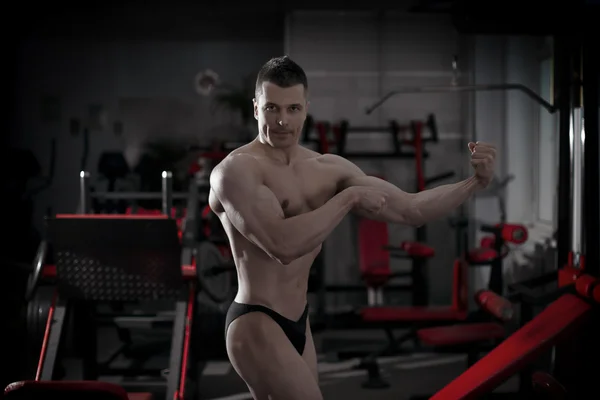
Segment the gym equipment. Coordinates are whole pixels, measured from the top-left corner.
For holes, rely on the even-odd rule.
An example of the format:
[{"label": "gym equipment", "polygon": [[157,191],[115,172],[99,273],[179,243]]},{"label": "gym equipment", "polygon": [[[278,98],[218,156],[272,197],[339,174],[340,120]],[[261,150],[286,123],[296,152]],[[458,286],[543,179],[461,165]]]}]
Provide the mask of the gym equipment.
[{"label": "gym equipment", "polygon": [[[409,275],[413,273],[396,273],[391,270],[389,260],[393,257],[425,258],[431,256],[434,250],[413,242],[406,242],[398,246],[390,246],[388,239],[387,223],[360,218],[358,225],[358,241],[360,270],[367,293],[367,305],[357,308],[350,313],[353,319],[347,318],[343,315],[327,316],[333,321],[327,320],[326,329],[334,329],[338,326],[349,328],[372,329],[383,329],[387,338],[386,344],[374,352],[370,349],[361,351],[352,346],[348,349],[337,350],[338,358],[364,357],[361,367],[375,366],[369,370],[375,375],[379,373],[375,363],[377,357],[402,353],[401,346],[404,342],[417,340],[416,329],[427,326],[453,323],[464,320],[468,315],[467,292],[467,263],[460,258],[455,261],[453,267],[452,300],[448,306],[402,306],[385,304],[384,291],[387,292],[389,280],[397,276]],[[408,332],[398,337],[394,336],[394,330],[408,328]]]},{"label": "gym equipment", "polygon": [[[444,307],[424,307],[390,306],[383,304],[383,290],[385,282],[393,275],[388,263],[381,262],[388,259],[387,248],[387,224],[377,221],[364,220],[360,222],[364,230],[360,244],[361,258],[365,260],[363,274],[369,291],[374,293],[369,296],[369,300],[374,299],[368,306],[361,308],[359,312],[362,320],[367,323],[377,323],[382,325],[388,339],[386,346],[381,349],[366,356],[362,362],[362,366],[368,368],[369,378],[363,387],[370,388],[387,387],[387,383],[382,381],[377,364],[377,357],[397,353],[399,345],[406,341],[419,339],[420,343],[435,348],[446,347],[444,351],[474,354],[475,350],[464,347],[464,339],[456,340],[457,334],[471,338],[470,343],[481,342],[475,344],[480,347],[505,335],[504,329],[495,322],[490,322],[486,315],[478,312],[469,313],[467,300],[468,292],[468,281],[467,270],[471,265],[468,257],[458,258],[454,263],[454,272],[452,296],[452,305]],[[478,265],[496,264],[501,269],[503,259],[507,254],[506,243],[522,244],[527,238],[525,226],[504,224],[500,227],[482,225],[481,230],[495,234],[492,241],[501,250],[487,249],[486,257],[481,256]],[[393,334],[393,329],[403,324],[411,327],[407,333],[397,338]],[[485,311],[490,305],[481,301],[486,298],[479,296],[476,300]],[[489,288],[495,287],[497,281],[490,279]],[[511,235],[510,232],[522,232],[518,235]],[[423,331],[427,327],[430,331]]]},{"label": "gym equipment", "polygon": [[[386,158],[415,158],[415,153],[403,150],[402,147],[405,143],[411,145],[411,141],[405,141],[401,140],[401,133],[413,130],[413,124],[407,125],[400,125],[396,120],[390,120],[388,127],[359,127],[351,126],[347,120],[343,120],[338,124],[334,124],[324,121],[315,121],[310,115],[305,122],[302,136],[305,143],[315,143],[317,146],[317,151],[323,154],[331,153],[330,148],[332,145],[336,147],[335,153],[346,158],[369,158],[373,159]],[[393,151],[389,152],[348,152],[346,149],[349,135],[355,133],[380,133],[389,134],[392,145]],[[435,117],[431,113],[424,124],[431,133],[431,137],[427,140],[437,141],[437,127]],[[315,130],[317,135],[316,139],[310,137],[310,133]],[[428,157],[428,153],[424,152],[421,157]],[[333,134],[333,139],[329,139],[330,134]]]},{"label": "gym equipment", "polygon": [[[394,121],[390,122],[389,132],[392,136],[395,150],[390,154],[381,154],[372,152],[364,153],[347,153],[345,150],[348,133],[359,132],[367,133],[377,131],[377,128],[359,127],[350,127],[346,120],[334,126],[326,122],[316,122],[311,118],[307,118],[303,135],[304,141],[317,143],[319,151],[323,153],[328,153],[330,143],[337,146],[336,153],[342,156],[352,158],[356,157],[363,158],[394,157],[400,154],[404,157],[414,157],[416,162],[416,171],[417,191],[425,190],[425,186],[453,177],[455,172],[446,172],[433,177],[424,177],[424,159],[427,154],[424,150],[424,143],[438,141],[438,131],[435,116],[431,113],[425,122],[419,121],[411,121],[410,125],[400,126]],[[386,285],[386,291],[411,291],[413,306],[426,306],[429,301],[426,274],[426,260],[434,255],[434,250],[426,245],[426,227],[418,227],[416,234],[416,240],[402,243],[400,248],[396,247],[393,252],[393,257],[411,259],[412,267],[411,272],[403,275],[411,277],[411,285]],[[325,285],[321,268],[317,265],[311,269],[312,283],[311,289],[318,295],[317,315],[313,320],[313,326],[323,325],[324,329],[333,328],[330,316],[326,315],[324,304],[327,292],[346,291],[364,291],[364,285]],[[311,139],[309,134],[314,127],[319,135],[316,140]],[[401,149],[405,144],[414,148],[414,152],[408,152]],[[331,143],[327,136],[331,129],[335,138]],[[424,137],[423,131],[426,126],[431,135]],[[386,253],[380,262],[389,263],[388,257]],[[409,137],[403,137],[399,134],[406,131],[411,133]],[[387,241],[387,227],[384,237]],[[334,325],[343,325],[335,321]],[[391,245],[387,250],[394,250]],[[389,276],[385,280],[389,280],[393,276]]]},{"label": "gym equipment", "polygon": [[520,91],[535,101],[551,113],[557,112],[558,108],[551,104],[530,88],[524,85],[508,83],[504,84],[490,84],[468,85],[458,85],[456,77],[458,70],[458,64],[455,56],[452,65],[454,77],[449,86],[431,86],[409,87],[402,87],[389,92],[373,104],[365,109],[365,113],[368,115],[378,108],[391,98],[397,95],[402,94],[433,93],[466,92],[491,91],[504,91],[515,90]]},{"label": "gym equipment", "polygon": [[[547,394],[560,383],[559,393],[574,399],[588,399],[591,393],[597,393],[597,371],[587,365],[598,361],[599,350],[598,341],[600,330],[599,286],[600,268],[596,261],[589,264],[584,251],[594,252],[597,258],[598,218],[598,120],[586,126],[586,139],[584,143],[580,85],[578,81],[574,86],[572,77],[591,66],[585,62],[582,69],[582,48],[587,47],[583,42],[566,44],[558,37],[556,50],[557,84],[561,96],[557,107],[560,111],[559,180],[559,194],[558,271],[512,286],[511,296],[518,296],[523,303],[534,303],[541,298],[549,303],[537,316],[528,315],[532,318],[502,343],[437,393],[432,399],[466,399],[487,396],[504,381],[514,374],[526,372],[529,365],[554,347],[553,369],[550,373],[553,385],[545,385]],[[597,108],[598,80],[592,77],[597,84],[584,87],[584,97],[592,110]],[[536,289],[553,283],[553,289],[544,296],[539,296]],[[586,210],[596,209],[584,219],[581,211],[584,206]],[[593,166],[592,173],[583,173],[585,152],[585,167]],[[595,187],[595,192],[585,191],[586,197],[582,196],[584,187]]]},{"label": "gym equipment", "polygon": [[[412,137],[404,142],[414,147],[415,159],[416,181],[416,192],[421,192],[427,189],[428,186],[455,176],[454,171],[449,171],[430,177],[426,177],[425,173],[424,150],[425,143],[429,142],[438,143],[438,134],[437,129],[433,115],[430,115],[426,124],[429,128],[431,135],[430,137],[423,137],[423,130],[424,124],[420,121],[411,121],[411,127]],[[429,297],[427,281],[427,257],[411,257],[412,263],[412,276],[414,288],[413,295],[413,306],[427,306],[429,302]],[[423,247],[427,241],[427,229],[425,224],[415,229],[415,243]],[[433,250],[431,256],[433,256]]]},{"label": "gym equipment", "polygon": [[[191,261],[191,249],[182,247],[178,236],[176,222],[167,216],[91,215],[61,215],[48,219],[48,244],[52,249],[56,266],[44,266],[46,276],[55,275],[56,290],[49,310],[36,381],[52,381],[56,375],[56,364],[60,356],[59,347],[64,336],[63,328],[68,314],[72,312],[78,334],[91,341],[86,347],[94,349],[95,327],[93,320],[102,318],[94,307],[94,302],[135,302],[163,300],[172,300],[175,304],[170,362],[166,383],[166,399],[183,398],[186,386],[186,374],[191,364],[188,353],[196,292],[195,285],[195,269]],[[87,380],[109,373],[96,360],[94,351],[82,355],[84,361],[83,378]],[[181,266],[181,260],[189,262]],[[127,371],[136,374],[142,371]]]},{"label": "gym equipment", "polygon": [[127,392],[121,387],[113,383],[93,381],[20,381],[11,384],[6,387],[3,398],[9,400],[39,400],[46,399],[50,397],[56,397],[62,400],[78,400],[82,399],[91,400],[153,400],[152,393],[145,393]]},{"label": "gym equipment", "polygon": [[[95,332],[91,327],[104,322],[132,324],[141,319],[149,321],[154,326],[173,325],[172,345],[173,351],[168,376],[168,391],[172,392],[174,381],[181,380],[179,388],[183,389],[182,374],[177,367],[188,360],[189,332],[193,322],[196,287],[194,248],[185,244],[195,244],[195,206],[186,211],[183,221],[154,210],[139,210],[147,215],[92,215],[59,216],[49,220],[48,240],[41,243],[34,270],[31,275],[30,284],[33,299],[28,305],[28,320],[34,340],[40,343],[42,356],[37,375],[54,373],[54,377],[60,377],[59,364],[55,364],[56,359],[64,355],[66,323],[79,321],[74,328],[68,327],[68,333],[77,328],[78,337],[95,338]],[[177,284],[164,273],[172,269],[162,270],[155,259],[161,259],[161,253],[163,261],[178,262],[181,258],[185,264],[182,270],[189,293],[189,298],[179,298],[175,313],[165,312],[153,317],[143,316],[123,316],[123,308],[112,308],[113,314],[98,314],[98,309],[92,306],[82,308],[80,304],[95,300],[108,300],[112,302],[149,300],[147,290],[152,292],[151,298],[168,299],[170,293],[160,289],[162,285]],[[68,261],[79,261],[56,258],[56,266],[47,264],[57,253],[57,232],[64,236],[58,238],[69,244],[74,242],[80,253],[70,252],[77,255],[86,254],[105,261],[107,265],[94,264],[88,267],[69,269]],[[113,372],[129,375],[139,373],[133,368],[122,370],[110,368],[110,360],[117,355],[131,350],[127,342],[109,361],[100,365],[91,354],[83,355],[86,373],[95,374]],[[170,174],[166,171],[163,175],[163,211],[173,210],[170,181]],[[82,205],[83,210],[89,197],[87,181],[88,173],[81,172],[80,176]],[[197,192],[192,184],[189,195],[191,204],[196,204]],[[170,223],[168,232],[164,227],[152,230],[150,225]],[[203,269],[208,277],[214,276],[216,271],[204,265]],[[128,269],[143,264],[143,271],[134,271],[135,278]],[[164,259],[169,242],[172,248],[170,258]],[[57,231],[56,224],[73,224]],[[175,350],[185,344],[186,349],[183,353]],[[51,285],[39,287],[41,280]],[[115,278],[115,273],[126,273],[119,278]],[[90,331],[81,336],[87,325]],[[90,320],[89,314],[96,314],[94,320]],[[155,374],[164,375],[164,371],[154,371]],[[193,371],[195,366],[190,364],[188,371]],[[118,334],[128,336],[126,330]],[[103,266],[109,267],[108,271],[101,270]],[[57,345],[62,339],[61,347],[57,350]],[[148,269],[148,265],[154,265],[155,269]],[[176,243],[169,237],[174,234]],[[158,235],[153,243],[147,243]],[[95,276],[86,279],[86,274]],[[127,293],[130,297],[118,296]],[[55,321],[50,326],[46,321]],[[152,259],[147,259],[149,251]],[[155,342],[153,352],[158,347]],[[28,387],[35,383],[27,382]],[[148,251],[139,250],[148,247]],[[82,262],[76,265],[86,265]]]},{"label": "gym equipment", "polygon": [[[337,143],[337,152],[341,157],[360,158],[411,158],[416,157],[416,153],[408,152],[402,150],[402,144],[406,144],[400,140],[400,133],[412,128],[412,126],[405,126],[401,127],[396,121],[390,121],[389,127],[385,128],[379,127],[352,127],[347,120],[342,120],[338,127],[333,127]],[[367,153],[354,152],[350,153],[346,151],[347,138],[350,133],[373,133],[375,132],[390,133],[394,151],[390,153],[381,153],[365,152]],[[427,125],[431,133],[432,140],[437,141],[437,127],[434,115],[429,115],[427,121]],[[423,153],[422,156],[427,157],[428,153]]]},{"label": "gym equipment", "polygon": [[490,397],[490,392],[502,382],[525,367],[535,359],[582,325],[592,314],[592,306],[577,296],[568,293],[563,295],[547,307],[533,320],[521,328],[443,389],[434,395],[431,399],[461,399],[474,398],[485,395]]},{"label": "gym equipment", "polygon": [[235,265],[232,260],[225,257],[219,247],[210,241],[202,241],[196,246],[194,256],[194,264],[197,270],[198,280],[201,291],[209,296],[211,300],[218,304],[225,303],[230,303],[237,292],[236,286],[237,278],[234,272],[236,271]]},{"label": "gym equipment", "polygon": [[491,272],[488,285],[488,289],[500,295],[504,293],[503,274],[503,261],[509,251],[507,243],[519,245],[525,243],[528,238],[528,231],[526,227],[520,224],[513,224],[501,223],[494,226],[488,225],[482,225],[479,229],[483,232],[490,233],[493,235],[481,239],[481,246],[466,253],[467,260],[471,266],[491,266]]}]

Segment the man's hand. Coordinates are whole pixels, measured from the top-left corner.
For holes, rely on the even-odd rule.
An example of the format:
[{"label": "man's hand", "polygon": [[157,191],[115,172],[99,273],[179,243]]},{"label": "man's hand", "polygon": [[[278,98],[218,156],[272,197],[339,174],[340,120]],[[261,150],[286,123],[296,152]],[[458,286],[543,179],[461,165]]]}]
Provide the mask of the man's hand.
[{"label": "man's hand", "polygon": [[494,145],[488,143],[480,142],[473,143],[469,141],[468,146],[471,153],[471,164],[475,171],[475,177],[480,187],[485,188],[490,184],[494,176],[496,149]]},{"label": "man's hand", "polygon": [[352,211],[362,213],[366,213],[372,215],[378,215],[385,211],[389,194],[384,190],[378,187],[362,186],[354,186],[347,189],[351,191],[355,197],[356,201],[356,204]]}]

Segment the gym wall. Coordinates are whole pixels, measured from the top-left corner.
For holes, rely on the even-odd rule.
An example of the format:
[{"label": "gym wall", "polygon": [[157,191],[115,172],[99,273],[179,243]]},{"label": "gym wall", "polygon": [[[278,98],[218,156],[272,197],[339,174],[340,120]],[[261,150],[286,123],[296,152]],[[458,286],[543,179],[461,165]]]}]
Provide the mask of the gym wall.
[{"label": "gym wall", "polygon": [[[466,145],[463,95],[458,93],[401,95],[392,98],[371,114],[366,115],[364,110],[395,87],[412,86],[449,85],[453,77],[452,62],[455,55],[460,57],[460,39],[448,17],[444,16],[394,13],[379,14],[372,12],[315,12],[303,11],[290,14],[286,22],[286,53],[304,67],[309,78],[310,112],[316,120],[336,122],[347,118],[350,126],[385,127],[392,118],[403,126],[413,120],[425,120],[429,114],[435,114],[441,139],[439,143],[425,146],[431,155],[425,166],[426,177],[450,170],[454,171],[461,177],[465,167]],[[325,245],[326,278],[329,283],[342,284],[356,284],[360,282],[356,253],[344,249],[357,247],[353,217],[348,217],[338,227]],[[436,248],[436,256],[431,260],[429,270],[431,302],[443,304],[450,300],[451,261],[456,253],[452,230],[445,219],[428,225],[428,243]],[[374,160],[354,159],[365,172],[382,175],[391,182],[408,191],[415,191],[416,184],[414,160]],[[353,134],[348,138],[348,151],[365,149],[389,151],[391,144],[385,133]],[[414,228],[389,224],[391,243],[399,243],[403,240],[414,240]],[[352,301],[362,302],[363,298],[349,299],[347,295],[336,294],[327,304],[342,304]],[[393,268],[403,269],[409,266],[406,262],[394,260]],[[396,301],[407,302],[408,296],[400,294]]]},{"label": "gym wall", "polygon": [[[493,142],[502,150],[498,165],[499,176],[512,172],[518,177],[507,189],[509,219],[515,221],[531,220],[532,179],[529,153],[531,142],[527,132],[534,127],[535,104],[520,93],[495,92],[457,95],[452,93],[396,96],[368,117],[363,110],[395,86],[448,85],[452,78],[452,58],[458,53],[459,83],[523,83],[536,90],[538,81],[535,61],[538,38],[491,36],[462,36],[457,34],[448,16],[388,13],[382,16],[370,13],[294,12],[284,21],[280,18],[270,18],[270,24],[254,24],[249,16],[241,26],[235,18],[237,34],[218,19],[186,24],[178,34],[167,35],[160,18],[169,19],[168,15],[148,11],[148,15],[135,14],[137,24],[135,33],[125,32],[115,19],[108,24],[112,37],[104,37],[91,26],[63,24],[64,34],[79,30],[83,36],[78,40],[62,38],[27,40],[18,53],[16,135],[11,138],[13,144],[33,149],[44,168],[48,165],[50,139],[58,140],[56,172],[53,187],[36,198],[36,221],[41,224],[43,213],[51,205],[54,212],[73,212],[77,205],[78,175],[82,154],[81,132],[75,136],[69,132],[69,120],[76,118],[83,122],[97,104],[106,110],[109,122],[119,119],[117,111],[125,104],[138,106],[149,100],[155,107],[165,104],[173,105],[177,116],[191,109],[198,139],[216,126],[229,121],[230,114],[208,114],[208,101],[193,92],[193,78],[198,71],[207,68],[217,71],[225,82],[238,82],[242,76],[254,72],[266,59],[285,52],[300,63],[308,72],[311,88],[311,114],[318,120],[336,121],[346,117],[351,125],[384,126],[392,117],[402,124],[435,113],[442,141],[429,147],[431,158],[427,160],[426,173],[431,175],[448,170],[457,171],[460,179],[470,172],[466,144],[469,138]],[[443,219],[428,226],[429,244],[436,248],[436,257],[430,264],[431,303],[446,304],[450,298],[451,261],[455,253],[452,230]],[[336,231],[326,245],[328,281],[339,283],[352,283],[358,280],[356,257],[345,250],[354,244],[352,221],[349,217]],[[94,174],[99,154],[108,150],[129,150],[131,127],[124,126],[122,136],[115,135],[111,122],[105,127],[90,132],[88,167]],[[409,191],[415,187],[414,160],[368,162],[359,159],[356,163],[369,173],[383,174],[392,182]],[[475,218],[488,222],[498,220],[496,200],[478,199],[468,205]],[[387,145],[380,135],[358,136],[349,146],[349,150],[364,147],[380,148]],[[189,133],[189,118],[184,125],[178,118],[168,118],[161,126],[166,134],[177,132]],[[395,242],[413,238],[413,229],[390,225],[391,240]],[[135,145],[145,138],[136,135]],[[178,17],[192,13],[177,12]]]},{"label": "gym wall", "polygon": [[[212,134],[220,127],[230,124],[235,116],[225,110],[212,114],[209,110],[211,101],[198,95],[194,89],[194,77],[199,71],[209,68],[217,71],[223,80],[237,84],[246,74],[254,74],[263,61],[283,51],[282,36],[272,36],[268,39],[248,37],[244,40],[205,40],[198,38],[191,40],[107,40],[83,38],[77,41],[59,38],[27,41],[18,54],[19,88],[15,135],[11,139],[13,145],[32,149],[47,172],[49,161],[49,146],[52,138],[57,138],[57,160],[53,187],[36,198],[36,220],[40,225],[46,208],[51,205],[54,212],[75,212],[78,202],[78,179],[83,149],[82,130],[75,134],[70,133],[70,120],[76,118],[84,124],[95,104],[106,110],[108,125],[90,130],[87,167],[94,175],[100,153],[112,150],[123,151],[128,154],[150,136],[167,136],[180,135],[182,139],[201,142],[205,136]],[[113,121],[125,119],[121,136],[113,132]],[[129,109],[127,117],[119,114],[123,108]],[[154,121],[153,130],[146,126],[148,121]],[[137,120],[131,114],[139,116]]]},{"label": "gym wall", "polygon": [[[516,177],[508,186],[505,193],[507,220],[514,223],[524,223],[528,225],[530,239],[526,245],[515,248],[504,262],[505,285],[541,273],[540,269],[551,267],[547,263],[530,264],[525,257],[540,251],[535,245],[546,246],[545,239],[552,234],[548,229],[540,229],[536,219],[535,201],[539,185],[545,184],[556,185],[557,182],[542,182],[536,174],[538,160],[536,136],[539,129],[539,115],[548,112],[522,93],[516,91],[500,92],[478,92],[474,94],[473,123],[475,137],[479,140],[497,143],[501,155],[498,160],[498,174],[503,177],[512,174]],[[471,38],[472,76],[474,84],[519,83],[525,85],[541,94],[540,61],[552,52],[545,37],[502,36],[476,36]],[[480,197],[471,203],[472,214],[476,219],[492,223],[500,217],[496,199]],[[490,268],[479,268],[471,271],[471,283],[474,288],[482,287],[488,279]],[[555,197],[557,187],[542,191]],[[474,244],[478,243],[482,235],[474,232]],[[557,137],[557,130],[541,137]]]}]

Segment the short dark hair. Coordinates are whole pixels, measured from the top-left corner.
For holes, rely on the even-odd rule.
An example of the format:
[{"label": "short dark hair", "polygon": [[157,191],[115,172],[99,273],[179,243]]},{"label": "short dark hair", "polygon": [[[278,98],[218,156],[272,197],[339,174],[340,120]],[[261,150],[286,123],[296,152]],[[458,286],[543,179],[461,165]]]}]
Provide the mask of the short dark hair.
[{"label": "short dark hair", "polygon": [[284,56],[273,58],[266,62],[261,68],[258,73],[255,89],[255,94],[257,98],[262,92],[262,84],[265,82],[271,82],[281,87],[286,88],[301,84],[302,84],[306,92],[308,88],[308,84],[306,75],[303,69],[286,55]]}]

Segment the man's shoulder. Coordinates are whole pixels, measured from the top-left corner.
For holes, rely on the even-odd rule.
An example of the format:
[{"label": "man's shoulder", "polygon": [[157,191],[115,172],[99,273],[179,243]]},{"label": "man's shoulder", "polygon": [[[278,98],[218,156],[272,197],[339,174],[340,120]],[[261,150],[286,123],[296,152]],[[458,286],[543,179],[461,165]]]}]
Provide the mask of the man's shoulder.
[{"label": "man's shoulder", "polygon": [[214,167],[211,173],[211,182],[215,183],[215,180],[221,180],[224,178],[234,178],[238,176],[246,176],[257,171],[258,162],[252,154],[247,152],[233,152],[229,154],[220,162]]},{"label": "man's shoulder", "polygon": [[334,165],[344,165],[350,162],[346,159],[338,155],[330,153],[324,153],[326,154],[322,154],[317,157],[318,161],[319,161],[325,164]]}]

